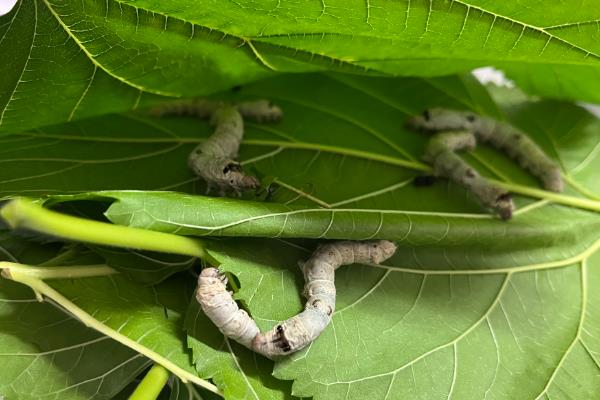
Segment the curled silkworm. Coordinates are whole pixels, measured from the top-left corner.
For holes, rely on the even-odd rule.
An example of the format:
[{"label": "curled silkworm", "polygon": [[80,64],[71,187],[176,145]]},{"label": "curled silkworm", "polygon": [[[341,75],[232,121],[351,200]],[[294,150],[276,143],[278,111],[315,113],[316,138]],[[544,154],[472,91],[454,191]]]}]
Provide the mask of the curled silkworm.
[{"label": "curled silkworm", "polygon": [[269,358],[276,358],[300,350],[316,339],[329,323],[335,310],[336,292],[334,281],[335,270],[340,266],[356,263],[373,263],[378,264],[386,260],[394,254],[396,247],[394,243],[384,240],[362,242],[344,241],[329,243],[319,247],[307,261],[300,264],[305,278],[304,295],[307,299],[304,311],[274,326],[269,332],[260,333],[256,324],[244,311],[239,309],[226,288],[226,281],[223,275],[213,268],[204,269],[199,277],[196,297],[206,315],[213,321],[224,335]]},{"label": "curled silkworm", "polygon": [[473,133],[478,141],[485,142],[503,151],[540,180],[545,188],[552,191],[560,192],[564,189],[560,169],[556,163],[548,157],[538,145],[520,130],[506,123],[498,121],[488,117],[484,117],[467,111],[460,111],[438,108],[434,108],[425,111],[420,115],[408,119],[407,125],[412,128],[431,131],[465,130]]},{"label": "curled silkworm", "polygon": [[244,135],[244,127],[243,116],[259,121],[277,121],[283,116],[281,110],[270,102],[265,100],[261,100],[231,104],[210,101],[205,99],[191,99],[174,101],[150,110],[150,114],[155,116],[174,115],[188,115],[211,119],[211,123],[215,126],[215,131],[207,140],[197,146],[190,154],[188,158],[188,165],[194,172],[205,180],[207,184],[207,192],[214,186],[218,186],[223,194],[227,190],[232,190],[238,194],[242,191],[259,188],[260,184],[257,178],[245,174],[240,164],[235,160],[238,155],[239,147]]}]

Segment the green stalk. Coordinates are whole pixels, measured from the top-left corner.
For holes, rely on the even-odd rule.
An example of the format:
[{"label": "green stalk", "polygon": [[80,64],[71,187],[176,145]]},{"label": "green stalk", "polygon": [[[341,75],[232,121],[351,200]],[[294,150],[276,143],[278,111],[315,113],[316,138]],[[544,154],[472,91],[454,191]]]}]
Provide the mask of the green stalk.
[{"label": "green stalk", "polygon": [[593,211],[600,212],[600,202],[589,199],[570,196],[549,191],[525,186],[511,183],[494,180],[490,180],[495,184],[513,193],[515,193],[530,197],[548,200],[555,203]]},{"label": "green stalk", "polygon": [[184,382],[192,382],[214,393],[223,396],[215,385],[183,369],[172,362],[167,358],[159,354],[111,328],[97,320],[63,295],[36,276],[37,267],[35,267],[12,263],[1,263],[2,277],[27,285],[35,292],[38,299],[42,300],[42,295],[51,299],[73,316],[79,320],[85,325],[115,340],[147,357],[166,368]]},{"label": "green stalk", "polygon": [[96,244],[135,249],[181,254],[203,258],[212,263],[216,261],[206,253],[204,242],[200,240],[177,235],[118,225],[76,217],[49,210],[27,198],[15,198],[0,209],[0,215],[13,229],[24,228],[45,234],[65,239]]},{"label": "green stalk", "polygon": [[148,372],[132,394],[128,400],[153,400],[157,399],[160,393],[167,382],[170,375],[169,371],[160,365],[159,364],[155,364]]},{"label": "green stalk", "polygon": [[24,276],[28,276],[35,279],[45,280],[58,279],[71,279],[91,277],[104,276],[118,274],[117,271],[105,265],[88,265],[76,266],[44,267],[31,266],[27,265],[10,262],[0,262],[0,268],[2,271],[2,276],[9,278],[14,271],[17,271]]}]

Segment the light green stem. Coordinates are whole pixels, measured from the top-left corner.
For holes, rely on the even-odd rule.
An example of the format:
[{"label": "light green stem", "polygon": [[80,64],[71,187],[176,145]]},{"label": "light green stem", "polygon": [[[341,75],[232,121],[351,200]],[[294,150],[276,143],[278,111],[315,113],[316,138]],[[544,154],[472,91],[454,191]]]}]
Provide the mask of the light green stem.
[{"label": "light green stem", "polygon": [[26,265],[10,262],[0,262],[0,267],[3,276],[10,278],[13,271],[17,271],[23,276],[28,276],[35,279],[45,280],[50,279],[71,279],[111,275],[119,272],[105,265],[95,265],[48,267],[39,267]]},{"label": "light green stem", "polygon": [[160,365],[156,363],[148,372],[129,398],[129,400],[153,400],[157,399],[160,393],[167,382],[170,375],[169,371]]},{"label": "light green stem", "polygon": [[600,209],[600,202],[589,199],[570,196],[544,190],[511,183],[494,180],[489,180],[493,183],[513,193],[517,193],[525,196],[549,200],[555,203],[566,205],[598,212]]},{"label": "light green stem", "polygon": [[51,299],[72,315],[79,320],[85,325],[115,340],[147,357],[166,368],[173,373],[184,382],[190,381],[216,394],[222,395],[216,386],[181,368],[172,362],[167,358],[146,347],[100,322],[39,278],[35,276],[36,267],[29,266],[10,263],[2,263],[0,268],[4,268],[1,274],[6,278],[27,285],[35,292],[38,299],[42,299],[42,295]]},{"label": "light green stem", "polygon": [[17,198],[6,204],[0,211],[0,215],[13,229],[24,228],[49,235],[71,240],[96,244],[143,250],[173,253],[198,257],[214,261],[205,251],[204,242],[198,239],[142,229],[123,226],[75,217],[49,210],[26,198]]}]

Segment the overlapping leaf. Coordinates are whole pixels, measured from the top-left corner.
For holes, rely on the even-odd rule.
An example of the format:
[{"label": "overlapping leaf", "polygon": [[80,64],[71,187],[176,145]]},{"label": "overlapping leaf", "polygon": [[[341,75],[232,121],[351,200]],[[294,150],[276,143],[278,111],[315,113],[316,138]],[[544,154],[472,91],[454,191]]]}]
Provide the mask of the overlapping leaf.
[{"label": "overlapping leaf", "polygon": [[124,111],[159,99],[159,95],[184,96],[204,95],[282,72],[301,72],[328,70],[410,76],[444,75],[490,64],[505,68],[524,87],[536,93],[599,102],[597,83],[600,69],[600,51],[597,44],[599,15],[593,5],[579,5],[575,14],[569,4],[554,5],[541,12],[535,1],[507,5],[500,1],[485,2],[457,0],[349,1],[335,0],[298,4],[269,1],[204,2],[200,5],[188,0],[161,2],[153,0],[110,0],[106,2],[65,0],[21,0],[10,14],[0,17],[0,52],[10,67],[4,68],[0,81],[0,130],[12,131],[117,111]]}]

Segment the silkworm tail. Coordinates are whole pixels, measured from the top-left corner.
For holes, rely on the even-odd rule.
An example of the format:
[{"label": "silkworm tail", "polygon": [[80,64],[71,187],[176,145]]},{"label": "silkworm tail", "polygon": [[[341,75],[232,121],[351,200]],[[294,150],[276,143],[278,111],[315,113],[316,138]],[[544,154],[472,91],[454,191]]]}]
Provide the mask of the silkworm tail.
[{"label": "silkworm tail", "polygon": [[201,118],[209,118],[218,106],[219,103],[210,101],[205,99],[179,99],[181,100],[176,100],[153,107],[148,110],[148,115],[156,117],[160,117],[173,115],[174,116],[193,116]]},{"label": "silkworm tail", "polygon": [[267,100],[257,100],[253,101],[243,102],[236,105],[237,109],[244,118],[252,119],[258,122],[272,122],[280,120],[283,116],[283,112],[278,106]]},{"label": "silkworm tail", "polygon": [[541,147],[528,136],[520,130],[512,126],[505,123],[493,123],[488,121],[488,126],[491,127],[488,133],[484,135],[480,132],[478,136],[481,140],[485,141],[494,147],[504,152],[510,157],[519,163],[518,164],[540,180],[545,189],[556,192],[561,192],[564,186],[560,169],[558,165],[545,153]]}]

